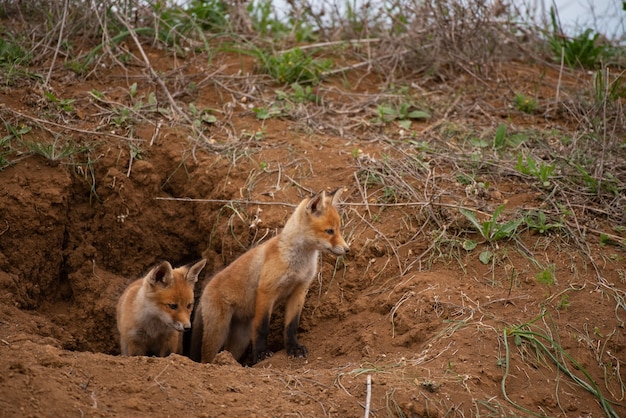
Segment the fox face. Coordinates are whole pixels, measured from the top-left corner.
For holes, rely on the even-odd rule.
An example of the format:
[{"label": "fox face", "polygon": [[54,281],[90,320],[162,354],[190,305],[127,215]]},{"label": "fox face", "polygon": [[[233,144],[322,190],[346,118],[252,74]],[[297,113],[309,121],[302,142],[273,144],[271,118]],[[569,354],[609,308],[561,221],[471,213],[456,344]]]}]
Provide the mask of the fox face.
[{"label": "fox face", "polygon": [[165,283],[162,281],[157,281],[151,284],[152,296],[161,321],[177,331],[182,332],[191,328],[191,324],[190,320],[194,302],[193,287],[186,283],[185,279],[180,272],[172,272],[182,277],[175,277],[171,283]]},{"label": "fox face", "polygon": [[331,252],[336,255],[343,255],[349,252],[349,247],[345,241],[341,234],[341,222],[340,217],[336,208],[343,189],[339,189],[335,193],[327,197],[325,193],[321,193],[311,199],[307,205],[307,214],[309,217],[311,231],[317,242],[320,250]]},{"label": "fox face", "polygon": [[342,190],[340,189],[329,195],[324,192],[319,193],[297,208],[294,217],[298,218],[296,222],[288,222],[283,230],[283,234],[287,237],[291,245],[301,243],[302,247],[314,250],[324,251],[332,253],[336,255],[343,255],[349,252],[349,247],[342,236],[341,231],[341,222],[337,207]]},{"label": "fox face", "polygon": [[206,260],[202,260],[190,267],[185,266],[173,269],[169,262],[165,261],[154,268],[143,278],[132,283],[125,291],[118,302],[117,313],[118,328],[120,335],[121,351],[123,355],[149,355],[166,356],[173,352],[182,354],[182,333],[191,327],[190,318],[194,303],[194,295],[193,290],[199,274],[206,264]]}]

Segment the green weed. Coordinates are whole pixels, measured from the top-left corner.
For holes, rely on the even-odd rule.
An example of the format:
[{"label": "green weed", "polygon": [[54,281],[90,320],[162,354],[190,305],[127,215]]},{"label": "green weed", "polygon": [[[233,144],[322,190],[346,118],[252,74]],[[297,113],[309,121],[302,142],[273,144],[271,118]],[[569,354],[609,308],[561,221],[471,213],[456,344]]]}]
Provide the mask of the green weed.
[{"label": "green weed", "polygon": [[[84,75],[95,61],[97,56],[104,50],[113,48],[122,42],[131,35],[131,32],[127,30],[119,30],[116,35],[109,38],[108,41],[101,43],[95,47],[89,52],[78,57],[72,60],[68,60],[65,64],[66,67],[71,70],[80,75]],[[136,35],[149,35],[154,34],[154,29],[150,27],[141,27],[133,29],[133,30]]]},{"label": "green weed", "polygon": [[[202,30],[207,31],[222,31],[228,27],[228,15],[227,2],[222,0],[192,0],[189,5],[185,10],[188,16],[192,17]],[[185,22],[187,16],[173,13],[171,8],[167,8],[160,14],[161,18],[173,28],[185,23],[189,24],[189,22]]]},{"label": "green weed", "polygon": [[[590,374],[558,341],[552,338],[546,333],[533,330],[532,322],[511,328],[505,327],[503,331],[503,340],[505,352],[505,372],[501,382],[501,389],[506,400],[515,407],[533,416],[543,416],[517,404],[509,398],[506,388],[506,382],[509,375],[511,356],[508,339],[512,336],[514,340],[514,344],[519,347],[527,345],[537,352],[537,356],[545,359],[555,365],[559,371],[572,380],[572,382],[592,394],[597,400],[607,417],[618,418],[619,416],[612,406],[611,402],[604,397],[598,385]],[[544,311],[540,317],[535,319],[533,323],[545,315]]]},{"label": "green weed", "polygon": [[211,125],[217,122],[217,117],[213,114],[213,110],[208,108],[200,109],[196,107],[194,103],[189,103],[189,111],[194,125],[198,128],[200,128],[202,124],[207,124]]},{"label": "green weed", "polygon": [[290,31],[289,27],[279,19],[277,17],[271,0],[262,0],[251,2],[248,7],[248,12],[252,21],[255,32],[262,36],[267,36],[271,35],[276,36],[287,35]]},{"label": "green weed", "polygon": [[506,125],[504,124],[500,124],[496,130],[496,132],[494,138],[494,143],[493,145],[494,149],[499,149],[503,148],[506,144]]},{"label": "green weed", "polygon": [[514,99],[515,107],[519,110],[525,113],[530,114],[534,113],[537,108],[537,101],[522,94],[516,94]]},{"label": "green weed", "polygon": [[563,35],[562,31],[557,24],[555,9],[551,7],[550,12],[553,29],[552,35],[548,40],[556,61],[560,63],[562,58],[565,64],[571,68],[581,67],[586,68],[594,68],[598,63],[601,57],[606,52],[606,47],[598,43],[599,33],[594,32],[592,29],[587,29],[573,38],[569,38]]},{"label": "green weed", "polygon": [[248,7],[248,13],[252,21],[252,24],[256,34],[264,37],[271,36],[275,38],[283,38],[292,37],[297,42],[311,42],[316,40],[315,28],[306,20],[307,12],[304,13],[298,18],[289,17],[286,22],[281,21],[276,14],[272,0],[251,1]]},{"label": "green weed", "polygon": [[12,162],[8,157],[15,152],[12,142],[16,140],[23,144],[23,136],[31,131],[31,128],[23,125],[19,126],[14,126],[4,121],[5,128],[9,134],[0,139],[0,171],[12,164]]},{"label": "green weed", "polygon": [[524,162],[524,158],[520,153],[516,166],[516,170],[523,174],[534,176],[539,180],[542,187],[550,187],[551,183],[550,180],[556,167],[554,164],[548,164],[541,162],[538,164],[532,156],[527,156]]},{"label": "green weed", "polygon": [[538,283],[545,285],[549,288],[556,283],[555,268],[555,264],[551,264],[546,268],[541,271],[542,272],[537,273],[535,277]]},{"label": "green weed", "polygon": [[605,246],[607,245],[620,247],[626,247],[626,240],[620,240],[620,238],[613,235],[610,235],[605,233],[601,233],[600,236],[600,244]]},{"label": "green weed", "polygon": [[299,103],[312,102],[317,103],[319,99],[316,93],[315,88],[309,85],[302,85],[298,83],[293,83],[289,86],[291,87],[291,92],[286,92],[282,90],[276,90],[278,100],[284,100]]},{"label": "green weed", "polygon": [[120,106],[113,108],[114,115],[111,120],[116,126],[120,127],[125,126],[130,123],[133,119],[133,111],[129,107],[123,106]]},{"label": "green weed", "polygon": [[0,140],[0,171],[9,166],[11,162],[8,158],[12,151],[10,141],[10,136],[6,136]]},{"label": "green weed", "polygon": [[252,109],[255,114],[256,118],[260,120],[264,120],[279,116],[283,114],[281,107],[277,105],[273,105],[269,107],[265,107],[255,108]]},{"label": "green weed", "polygon": [[0,37],[0,65],[5,66],[16,66],[28,64],[31,58],[30,54],[20,46],[20,42],[16,41],[13,37],[6,39],[4,37]]},{"label": "green weed", "polygon": [[461,208],[460,211],[472,224],[485,241],[491,242],[507,238],[512,238],[515,234],[517,229],[522,222],[524,218],[518,218],[502,223],[498,223],[498,218],[504,209],[504,205],[500,205],[495,211],[490,219],[485,221],[481,222],[476,218],[476,214],[472,211],[467,209]]},{"label": "green weed", "polygon": [[558,310],[565,310],[570,306],[569,297],[567,294],[562,294],[560,297],[559,301],[556,308]]},{"label": "green weed", "polygon": [[71,113],[74,109],[73,104],[75,101],[75,99],[61,99],[56,97],[53,93],[46,91],[44,94],[47,100],[54,105],[60,110],[67,113]]},{"label": "green weed", "polygon": [[626,98],[626,83],[622,74],[616,77],[612,78],[608,68],[595,71],[592,78],[593,88],[593,93],[596,104],[599,105],[606,101],[611,102],[615,102],[622,98]]},{"label": "green weed", "polygon": [[411,110],[414,106],[409,103],[402,103],[399,107],[395,107],[387,105],[379,105],[376,110],[376,116],[372,119],[372,123],[377,124],[382,124],[394,121],[402,128],[406,130],[409,130],[411,126],[412,120],[419,120],[428,119],[432,116],[428,112],[421,110]]},{"label": "green weed", "polygon": [[4,124],[6,129],[9,134],[1,139],[4,144],[8,143],[5,141],[12,141],[13,139],[22,140],[23,136],[31,131],[31,129],[29,126],[21,125],[16,127],[6,122]]},{"label": "green weed", "polygon": [[541,234],[544,234],[554,229],[561,229],[564,225],[560,222],[549,222],[549,221],[546,215],[543,211],[538,210],[536,211],[531,211],[527,212],[524,216],[524,221],[527,227],[532,230]]},{"label": "green weed", "polygon": [[324,74],[333,66],[330,60],[315,59],[311,54],[297,47],[277,54],[267,54],[257,49],[253,53],[260,62],[261,69],[272,77],[272,78],[280,83],[318,84]]},{"label": "green weed", "polygon": [[581,175],[583,186],[587,188],[589,192],[595,194],[602,190],[617,196],[620,192],[618,181],[615,177],[607,173],[605,177],[601,179],[593,176],[580,164],[573,162],[572,163]]},{"label": "green weed", "polygon": [[33,142],[24,142],[24,144],[29,151],[33,154],[41,156],[45,158],[55,165],[59,163],[62,160],[71,157],[76,154],[85,152],[90,148],[86,147],[80,147],[74,141],[69,141],[62,143],[59,139],[58,135],[52,142],[48,143],[32,141]]}]

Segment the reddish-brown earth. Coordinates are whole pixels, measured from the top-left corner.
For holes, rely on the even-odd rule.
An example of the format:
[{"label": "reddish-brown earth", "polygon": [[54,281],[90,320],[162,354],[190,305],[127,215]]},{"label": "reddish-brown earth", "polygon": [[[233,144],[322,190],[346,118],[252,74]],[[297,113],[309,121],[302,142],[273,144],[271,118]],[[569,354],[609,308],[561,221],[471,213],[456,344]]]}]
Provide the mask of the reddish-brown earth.
[{"label": "reddish-brown earth", "polygon": [[[459,245],[464,239],[480,240],[457,208],[468,207],[490,214],[502,203],[508,211],[541,207],[547,197],[518,177],[485,167],[478,172],[490,187],[476,194],[457,181],[453,156],[423,153],[408,141],[448,142],[451,151],[464,132],[491,132],[502,121],[511,128],[572,133],[578,128],[569,121],[522,114],[511,107],[514,91],[522,91],[545,103],[554,96],[558,70],[513,62],[495,67],[479,80],[461,72],[449,83],[414,76],[403,81],[434,114],[427,122],[413,122],[411,138],[394,123],[379,128],[366,125],[372,117],[365,97],[381,93],[382,77],[357,71],[325,81],[319,88],[328,115],[316,117],[313,106],[297,105],[290,117],[258,120],[251,108],[267,106],[278,87],[257,73],[250,59],[219,53],[208,63],[205,57],[179,58],[145,46],[150,60],[180,105],[214,109],[218,122],[203,127],[207,141],[198,139],[173,111],[168,116],[143,108],[116,125],[116,106],[146,103],[151,92],[165,108],[170,105],[161,88],[147,76],[140,62],[123,72],[114,63],[82,79],[58,65],[50,85],[57,99],[74,99],[71,111],[61,111],[43,95],[42,87],[28,79],[1,87],[0,114],[5,124],[33,128],[22,140],[50,144],[56,132],[59,148],[69,140],[89,149],[55,161],[32,153],[11,154],[14,163],[0,172],[0,417],[86,416],[363,416],[369,388],[371,416],[457,417],[530,415],[596,417],[604,415],[598,400],[569,377],[527,339],[505,334],[523,324],[554,339],[580,366],[564,360],[573,373],[586,382],[582,367],[618,415],[625,416],[623,370],[626,355],[624,249],[600,245],[596,231],[611,229],[597,219],[576,219],[590,230],[585,248],[564,232],[520,232],[519,242],[481,243],[471,252]],[[115,305],[125,286],[163,259],[179,265],[207,257],[203,280],[255,244],[277,233],[298,201],[312,192],[344,186],[343,234],[353,250],[344,258],[322,255],[320,274],[311,287],[302,316],[300,338],[310,351],[308,360],[287,358],[282,348],[280,307],[276,310],[270,343],[276,355],[252,367],[242,367],[223,353],[214,364],[198,364],[179,354],[164,358],[120,357],[115,319]],[[416,194],[397,196],[397,205],[387,205],[383,185],[365,180],[367,169],[392,161],[389,177],[407,181]],[[554,264],[556,283],[550,287],[536,281],[539,265]],[[563,79],[560,89],[573,95],[584,74]],[[494,263],[482,264],[477,255],[488,247],[498,254]],[[414,169],[410,175],[398,171],[403,158]],[[31,70],[46,74],[49,62]],[[138,84],[136,97],[129,97],[129,87]],[[100,101],[90,92],[103,92]],[[10,134],[4,125],[0,137]]]}]

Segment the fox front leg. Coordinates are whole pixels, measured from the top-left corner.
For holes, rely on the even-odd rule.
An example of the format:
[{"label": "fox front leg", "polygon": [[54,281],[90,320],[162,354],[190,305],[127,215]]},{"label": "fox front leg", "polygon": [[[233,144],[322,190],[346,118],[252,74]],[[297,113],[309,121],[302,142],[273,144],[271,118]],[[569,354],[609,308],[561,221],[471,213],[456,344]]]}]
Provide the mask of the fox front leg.
[{"label": "fox front leg", "polygon": [[252,345],[252,360],[253,364],[273,356],[273,352],[268,348],[267,341],[269,329],[270,316],[268,312],[254,327]]},{"label": "fox front leg", "polygon": [[294,291],[287,301],[285,308],[285,320],[284,339],[287,356],[295,358],[306,358],[308,355],[308,350],[298,342],[297,335],[301,311],[304,303],[307,290],[307,286],[299,286]]},{"label": "fox front leg", "polygon": [[274,302],[274,295],[276,292],[271,289],[263,289],[259,288],[257,292],[257,296],[254,316],[252,326],[252,358],[253,364],[272,356],[273,352],[269,350],[267,342],[270,320]]}]

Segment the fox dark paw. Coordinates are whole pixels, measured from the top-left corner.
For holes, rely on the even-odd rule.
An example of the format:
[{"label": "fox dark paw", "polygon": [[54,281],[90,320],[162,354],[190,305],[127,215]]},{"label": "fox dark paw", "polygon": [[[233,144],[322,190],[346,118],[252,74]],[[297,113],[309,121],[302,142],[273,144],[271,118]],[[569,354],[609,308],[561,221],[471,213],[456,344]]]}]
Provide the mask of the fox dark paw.
[{"label": "fox dark paw", "polygon": [[304,346],[300,345],[296,346],[287,348],[287,353],[288,357],[293,358],[307,358],[308,354],[308,350]]},{"label": "fox dark paw", "polygon": [[253,362],[256,363],[260,361],[262,361],[269,358],[273,356],[273,352],[269,350],[264,350],[266,351],[263,351],[254,355],[253,358]]}]

